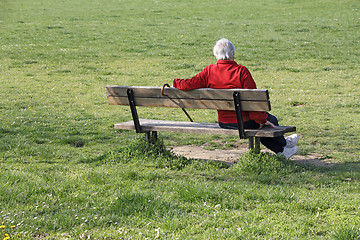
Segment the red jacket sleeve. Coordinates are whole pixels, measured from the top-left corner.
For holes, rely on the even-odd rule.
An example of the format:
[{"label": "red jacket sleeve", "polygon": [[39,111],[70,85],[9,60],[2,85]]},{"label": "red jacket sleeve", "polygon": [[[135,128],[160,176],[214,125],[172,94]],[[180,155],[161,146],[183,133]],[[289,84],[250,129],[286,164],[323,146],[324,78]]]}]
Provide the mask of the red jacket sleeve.
[{"label": "red jacket sleeve", "polygon": [[201,88],[206,88],[208,85],[208,67],[205,68],[205,69],[190,79],[174,79],[173,82],[173,87],[177,88],[181,90],[191,90]]}]

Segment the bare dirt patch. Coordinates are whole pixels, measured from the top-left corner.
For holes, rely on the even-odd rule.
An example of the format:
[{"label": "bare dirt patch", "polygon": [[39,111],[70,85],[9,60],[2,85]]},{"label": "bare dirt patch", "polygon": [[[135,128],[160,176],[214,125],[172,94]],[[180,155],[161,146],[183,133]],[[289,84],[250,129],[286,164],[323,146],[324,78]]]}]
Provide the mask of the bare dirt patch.
[{"label": "bare dirt patch", "polygon": [[[210,150],[205,149],[201,146],[176,146],[171,148],[173,153],[183,156],[187,158],[196,159],[208,160],[213,161],[220,161],[228,164],[232,164],[237,162],[240,155],[250,150],[245,147],[240,147],[235,149],[225,150],[220,149]],[[290,159],[300,164],[308,164],[321,167],[326,166],[331,166],[335,164],[327,161],[322,158],[321,154],[314,153],[305,156],[299,155],[293,155]],[[270,152],[267,150],[262,148],[261,152]]]}]

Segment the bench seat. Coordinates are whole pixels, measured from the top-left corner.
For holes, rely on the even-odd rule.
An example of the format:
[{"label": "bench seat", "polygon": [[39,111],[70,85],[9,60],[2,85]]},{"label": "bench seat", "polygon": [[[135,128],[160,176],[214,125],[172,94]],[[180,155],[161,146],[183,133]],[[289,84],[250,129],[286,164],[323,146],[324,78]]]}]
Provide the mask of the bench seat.
[{"label": "bench seat", "polygon": [[[239,134],[238,129],[226,129],[222,128],[216,123],[187,122],[175,121],[162,120],[144,119],[139,119],[142,131],[147,132],[155,132],[159,131],[171,132],[190,133],[203,134],[226,135],[231,135],[238,136]],[[296,131],[296,127],[290,126],[280,126],[273,128],[265,126],[261,129],[245,129],[245,137],[274,137],[281,136],[288,132]],[[134,121],[129,121],[116,124],[114,126],[115,129],[135,130]]]}]

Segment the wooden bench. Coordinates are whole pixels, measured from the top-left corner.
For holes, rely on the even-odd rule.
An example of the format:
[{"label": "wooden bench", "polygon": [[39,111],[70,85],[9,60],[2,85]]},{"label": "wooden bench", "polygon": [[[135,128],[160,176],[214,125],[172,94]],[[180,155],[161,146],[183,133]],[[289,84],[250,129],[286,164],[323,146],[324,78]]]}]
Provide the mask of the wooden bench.
[{"label": "wooden bench", "polygon": [[[146,138],[150,141],[156,141],[158,131],[203,134],[226,135],[239,135],[240,139],[249,138],[249,148],[260,150],[260,137],[275,137],[283,135],[288,132],[296,131],[296,127],[288,126],[280,126],[273,128],[265,126],[261,129],[243,129],[242,111],[271,111],[268,90],[260,89],[215,89],[205,88],[188,91],[184,91],[171,87],[166,88],[156,87],[130,86],[106,86],[107,97],[110,105],[126,105],[130,106],[133,120],[113,125],[115,129],[119,129],[136,130],[137,133],[145,133]],[[182,108],[186,113],[185,108],[196,109],[236,110],[238,123],[238,129],[223,129],[216,123],[190,122],[171,121],[165,120],[141,119],[138,117],[137,106],[153,107]]]}]

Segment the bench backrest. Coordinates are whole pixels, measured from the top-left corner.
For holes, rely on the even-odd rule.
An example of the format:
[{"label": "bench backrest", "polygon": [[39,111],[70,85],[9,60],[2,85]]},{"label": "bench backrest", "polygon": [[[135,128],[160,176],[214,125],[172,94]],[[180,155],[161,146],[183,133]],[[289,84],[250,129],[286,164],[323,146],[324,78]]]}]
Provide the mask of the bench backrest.
[{"label": "bench backrest", "polygon": [[204,88],[188,91],[184,91],[171,87],[165,88],[163,92],[166,96],[162,95],[161,91],[161,87],[126,86],[125,86],[106,86],[107,96],[110,105],[129,105],[128,90],[131,88],[136,106],[153,107],[185,108],[192,109],[206,109],[229,110],[235,110],[234,95],[233,97],[234,92],[239,92],[240,96],[242,111],[271,111],[268,90],[264,89],[216,89]]}]

